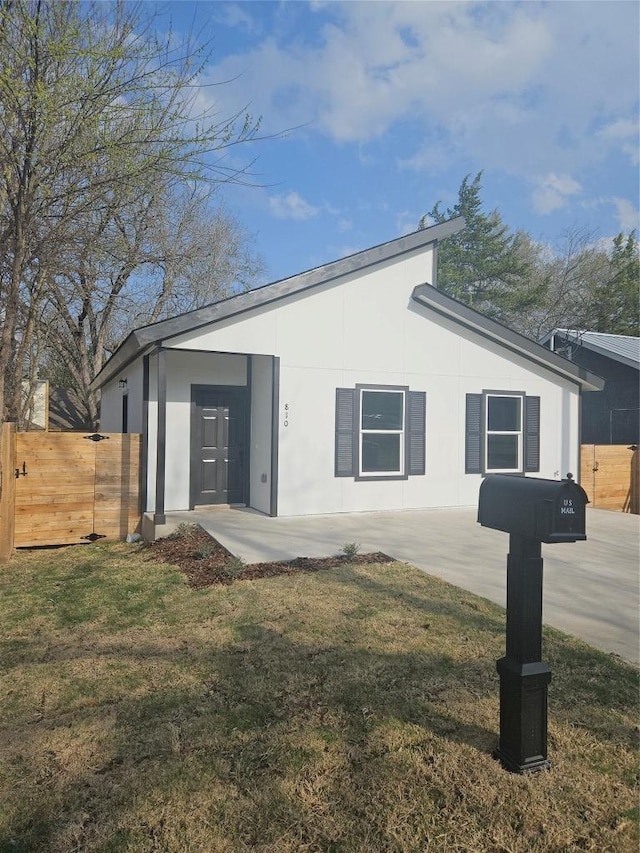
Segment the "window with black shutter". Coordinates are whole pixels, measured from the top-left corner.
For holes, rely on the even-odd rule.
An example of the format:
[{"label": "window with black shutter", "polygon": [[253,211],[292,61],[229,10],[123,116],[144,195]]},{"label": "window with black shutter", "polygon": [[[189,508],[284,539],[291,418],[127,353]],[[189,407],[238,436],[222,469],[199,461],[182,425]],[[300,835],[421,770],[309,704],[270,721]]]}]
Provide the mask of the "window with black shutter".
[{"label": "window with black shutter", "polygon": [[356,394],[355,389],[337,388],[336,392],[335,445],[335,477],[355,477],[354,450],[354,441]]},{"label": "window with black shutter", "polygon": [[524,443],[524,468],[525,472],[539,472],[540,468],[540,398],[536,396],[525,396],[525,423],[524,428],[525,432]]},{"label": "window with black shutter", "polygon": [[335,472],[336,477],[353,477],[359,480],[392,479],[405,479],[409,476],[424,474],[426,469],[426,392],[414,392],[403,386],[358,385],[354,388],[337,388],[336,393]]},{"label": "window with black shutter", "polygon": [[482,394],[466,394],[466,421],[465,444],[465,473],[478,474],[483,473],[482,450]]},{"label": "window with black shutter", "polygon": [[421,391],[408,391],[408,424],[407,471],[409,476],[424,475],[426,471],[426,393]]},{"label": "window with black shutter", "polygon": [[465,473],[522,473],[540,471],[540,397],[528,396],[523,392],[486,391],[466,395],[465,462]]}]

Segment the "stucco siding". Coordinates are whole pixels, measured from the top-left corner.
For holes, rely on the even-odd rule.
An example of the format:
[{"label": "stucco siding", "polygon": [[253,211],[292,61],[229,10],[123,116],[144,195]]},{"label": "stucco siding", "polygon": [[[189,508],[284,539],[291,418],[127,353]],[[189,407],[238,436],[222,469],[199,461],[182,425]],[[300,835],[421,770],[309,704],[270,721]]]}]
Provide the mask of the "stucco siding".
[{"label": "stucco siding", "polygon": [[[251,353],[267,355],[278,354],[285,364],[317,368],[342,368],[345,363],[371,369],[387,366],[381,361],[378,340],[392,329],[401,332],[413,289],[416,285],[430,280],[432,273],[431,250],[423,254],[380,266],[366,274],[353,274],[270,304],[261,306],[236,317],[219,323],[209,330],[198,330],[168,341],[167,345],[173,348]],[[399,339],[394,350],[386,349],[387,358],[391,353],[397,369],[402,369],[403,354]]]},{"label": "stucco siding", "polygon": [[251,392],[250,486],[250,506],[267,514],[271,511],[270,501],[271,491],[272,411],[273,361],[270,357],[252,356]]},{"label": "stucco siding", "polygon": [[[167,402],[166,511],[189,508],[189,449],[191,384],[247,384],[246,354],[251,355],[250,505],[266,513],[271,509],[272,377],[273,357],[279,358],[278,449],[278,515],[288,515],[475,505],[482,476],[465,474],[465,397],[488,390],[515,391],[540,398],[541,422],[540,470],[535,476],[554,478],[578,472],[579,397],[577,384],[488,339],[412,300],[414,286],[432,280],[432,250],[422,251],[252,309],[240,315],[164,342],[167,347]],[[426,473],[402,479],[363,480],[335,476],[336,388],[354,388],[360,384],[399,386],[426,393]],[[149,428],[149,493],[151,497],[155,466],[154,381],[152,377]]]},{"label": "stucco siding", "polygon": [[[541,397],[541,470],[536,476],[555,477],[564,476],[568,470],[577,475],[578,455],[578,398],[575,392],[559,384],[546,383],[534,375],[519,370],[517,376],[505,377],[502,365],[497,364],[494,372],[481,377],[475,375],[454,379],[445,376],[375,372],[377,384],[407,385],[413,390],[424,390],[427,396],[426,474],[406,479],[370,482],[334,476],[334,420],[336,387],[351,387],[374,378],[371,372],[357,371],[309,371],[283,367],[281,379],[279,510],[281,515],[468,505],[476,504],[482,476],[464,474],[465,394],[490,389],[522,391]],[[286,413],[289,427],[283,426]]]},{"label": "stucco siding", "polygon": [[[127,370],[104,386],[101,392],[100,413],[100,429],[104,432],[122,432],[122,398],[126,393],[128,400],[128,432],[139,434],[142,430],[142,414],[143,380],[142,358],[128,366]],[[123,390],[119,386],[119,379],[126,379],[126,386]]]},{"label": "stucco siding", "polygon": [[103,432],[119,432],[121,429],[121,403],[122,393],[118,387],[117,381],[113,380],[102,388],[100,400],[100,427]]},{"label": "stucco siding", "polygon": [[[263,306],[205,331],[198,331],[167,343],[177,348],[229,350],[277,355],[280,361],[278,513],[285,515],[465,505],[476,503],[481,476],[464,474],[465,395],[486,390],[520,391],[541,397],[541,476],[553,477],[578,470],[578,387],[515,353],[507,353],[502,347],[411,301],[414,286],[431,278],[431,252],[426,256],[415,256],[287,298],[271,306]],[[427,394],[426,474],[402,480],[366,481],[334,477],[336,388],[367,384],[404,386]],[[265,442],[257,440],[260,431],[270,434],[267,422],[255,420],[252,431],[251,505],[268,512],[266,485],[259,480],[265,466]],[[261,405],[264,411],[270,388],[265,360],[254,359],[253,400],[263,397]],[[171,425],[183,438],[187,421],[180,418],[178,389],[169,383],[168,394]],[[187,471],[171,468],[172,502],[187,493]],[[183,376],[195,381],[197,356],[185,353]],[[171,457],[182,439],[171,444]]]}]

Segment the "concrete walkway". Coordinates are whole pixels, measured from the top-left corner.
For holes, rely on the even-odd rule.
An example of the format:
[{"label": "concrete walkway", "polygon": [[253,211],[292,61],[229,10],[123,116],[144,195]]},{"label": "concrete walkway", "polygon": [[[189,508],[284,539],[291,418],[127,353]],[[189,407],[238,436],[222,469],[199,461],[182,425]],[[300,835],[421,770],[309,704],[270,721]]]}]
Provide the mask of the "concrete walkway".
[{"label": "concrete walkway", "polygon": [[[198,523],[235,555],[250,563],[306,556],[328,556],[339,552],[345,543],[359,543],[361,552],[381,551],[505,607],[506,601],[506,559],[509,535],[482,527],[476,522],[477,508],[343,514],[279,518],[271,518],[249,509],[224,508],[169,513],[162,536],[182,522]],[[639,576],[640,554],[640,517],[588,508],[587,513],[587,541],[570,544],[543,545],[544,573],[544,623],[579,637],[599,649],[616,654],[637,665],[640,657]]]}]

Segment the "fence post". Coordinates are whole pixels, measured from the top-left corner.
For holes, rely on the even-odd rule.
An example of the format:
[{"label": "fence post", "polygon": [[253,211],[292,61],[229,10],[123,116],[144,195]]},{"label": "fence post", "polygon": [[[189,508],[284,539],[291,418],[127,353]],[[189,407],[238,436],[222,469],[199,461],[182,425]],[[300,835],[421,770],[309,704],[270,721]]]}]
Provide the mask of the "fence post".
[{"label": "fence post", "polygon": [[15,447],[16,425],[12,422],[3,422],[0,443],[0,470],[1,474],[0,505],[0,563],[8,561],[13,553],[14,543],[15,513],[15,478],[14,474],[15,462]]}]

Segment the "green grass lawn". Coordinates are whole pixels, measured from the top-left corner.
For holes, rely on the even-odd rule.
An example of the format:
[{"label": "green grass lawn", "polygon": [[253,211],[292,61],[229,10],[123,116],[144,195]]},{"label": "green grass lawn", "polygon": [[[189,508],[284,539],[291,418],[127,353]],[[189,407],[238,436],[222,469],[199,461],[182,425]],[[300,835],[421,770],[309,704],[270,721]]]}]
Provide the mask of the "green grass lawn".
[{"label": "green grass lawn", "polygon": [[554,671],[549,693],[549,753],[553,770],[524,777],[506,773],[490,755],[498,739],[498,679],[494,663],[504,652],[504,613],[500,608],[398,563],[344,568],[192,590],[174,568],[149,561],[147,550],[123,543],[23,552],[0,570],[0,851],[214,851],[363,853],[367,851],[509,851],[637,851],[638,683],[636,670],[555,631],[546,631],[544,657]]}]

